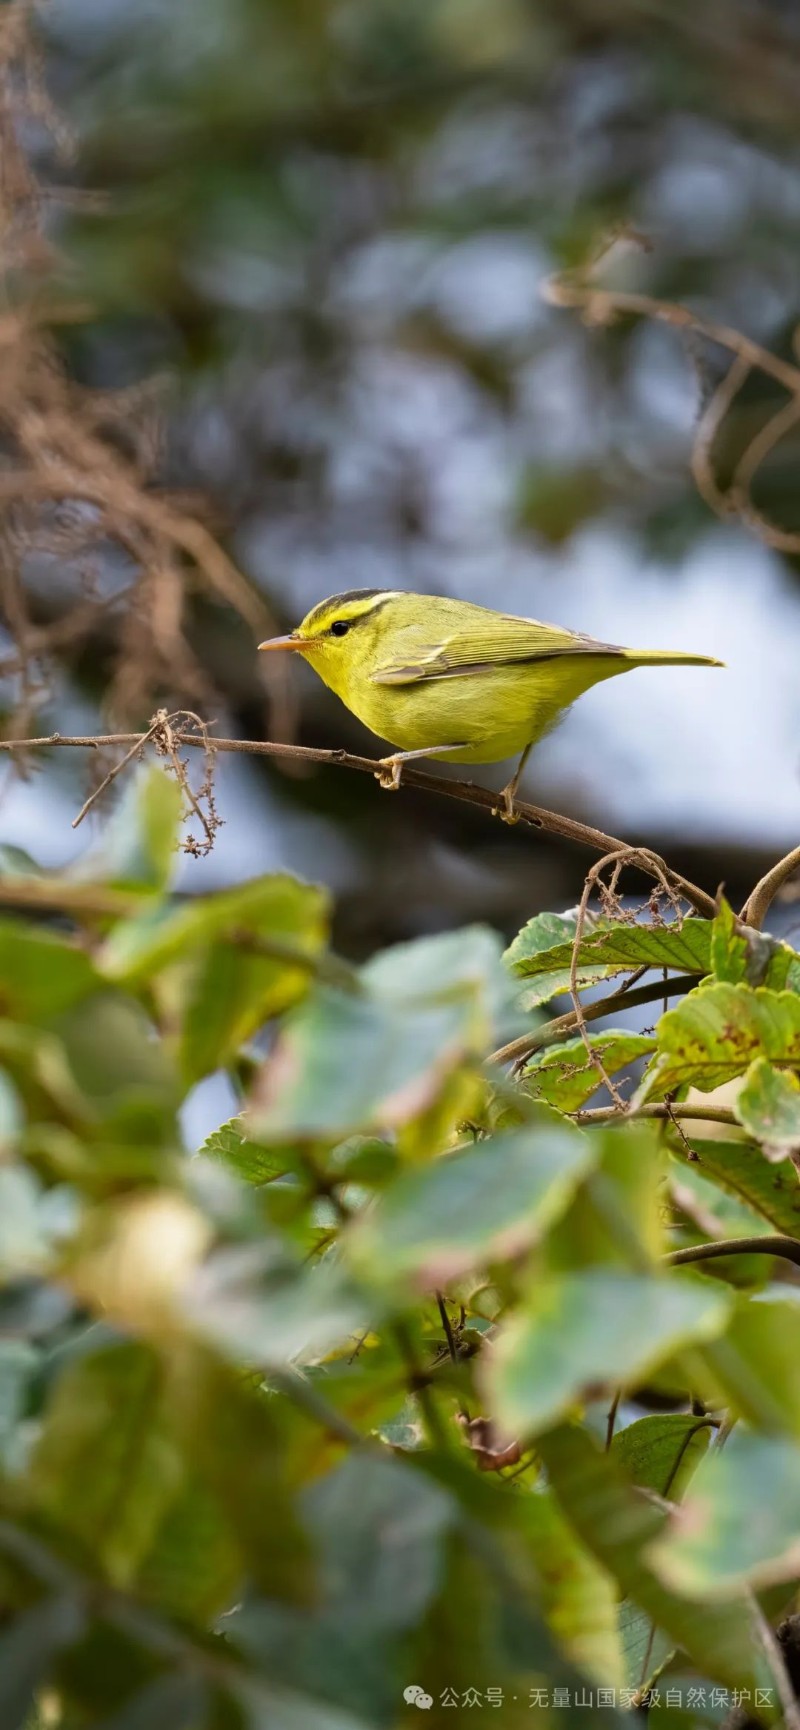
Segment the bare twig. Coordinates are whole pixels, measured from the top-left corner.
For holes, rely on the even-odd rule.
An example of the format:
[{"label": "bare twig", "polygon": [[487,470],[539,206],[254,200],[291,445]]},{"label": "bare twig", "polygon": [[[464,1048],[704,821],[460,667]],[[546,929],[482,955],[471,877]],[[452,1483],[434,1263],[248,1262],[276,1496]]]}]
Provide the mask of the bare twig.
[{"label": "bare twig", "polygon": [[[714,917],[715,899],[680,874],[669,869],[659,856],[645,848],[629,848],[623,842],[576,820],[520,800],[514,806],[520,820],[532,827],[601,853],[625,853],[627,861],[649,874],[662,877],[704,917]],[[381,767],[378,761],[343,751],[299,746],[277,741],[213,739],[213,753],[231,753],[280,758],[339,767],[377,776]],[[410,765],[405,767],[402,784],[471,804],[490,815],[497,809],[497,795],[471,782],[445,778]],[[15,752],[54,748],[134,747],[134,751],[149,739],[149,733],[68,736],[57,733],[35,738],[0,740],[0,751]],[[206,750],[208,742],[200,733],[178,728],[173,735],[177,746]]]},{"label": "bare twig", "polygon": [[[674,1123],[678,1120],[694,1120],[734,1126],[738,1129],[742,1127],[732,1111],[724,1107],[705,1106],[687,1102],[682,1104],[666,1103],[648,1103],[638,1106],[624,1106],[624,1115],[626,1120],[645,1118],[668,1121]],[[618,1121],[621,1115],[618,1109],[613,1107],[600,1107],[571,1114],[577,1123],[586,1125]]]}]

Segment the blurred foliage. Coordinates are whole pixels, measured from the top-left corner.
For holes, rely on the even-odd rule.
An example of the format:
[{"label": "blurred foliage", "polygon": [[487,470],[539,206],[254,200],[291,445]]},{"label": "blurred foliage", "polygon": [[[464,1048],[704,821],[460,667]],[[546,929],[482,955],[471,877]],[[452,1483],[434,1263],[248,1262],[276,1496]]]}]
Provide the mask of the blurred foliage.
[{"label": "blurred foliage", "polygon": [[[316,888],[281,874],[186,902],[172,893],[165,864],[180,818],[173,785],[156,766],[130,780],[95,862],[61,875],[13,866],[0,880],[6,906],[40,897],[43,910],[0,920],[5,985],[0,1037],[0,1721],[5,1726],[370,1730],[415,1722],[414,1685],[429,1697],[432,1724],[449,1705],[502,1710],[504,1725],[583,1723],[590,1697],[612,1725],[669,1695],[751,1706],[761,1724],[778,1723],[786,1674],[763,1628],[791,1609],[800,1583],[800,1312],[795,1301],[798,1133],[786,1116],[769,1120],[769,1087],[794,1082],[800,955],[747,934],[723,901],[714,919],[613,916],[610,900],[582,935],[569,915],[531,921],[507,952],[486,926],[396,946],[353,969],[329,949],[327,901]],[[558,1045],[535,1008],[540,1061],[516,1076],[490,1055],[510,1029],[528,1026],[518,975],[563,982],[565,932],[572,931],[580,990],[600,965],[629,981],[691,971],[694,987],[644,1041],[606,1032]],[[239,1097],[240,1110],[188,1154],[180,1122],[197,1077],[213,1076]],[[730,1075],[746,1079],[720,1140],[702,1139],[685,1096]],[[625,1085],[644,1062],[636,1093],[608,1125],[583,1111],[603,1088],[597,1058]],[[704,1262],[703,1249],[745,1229],[747,1252]],[[639,1114],[669,1087],[670,1107],[656,1123]],[[769,984],[741,977],[753,949]],[[693,1724],[719,1721],[699,1706]]]}]

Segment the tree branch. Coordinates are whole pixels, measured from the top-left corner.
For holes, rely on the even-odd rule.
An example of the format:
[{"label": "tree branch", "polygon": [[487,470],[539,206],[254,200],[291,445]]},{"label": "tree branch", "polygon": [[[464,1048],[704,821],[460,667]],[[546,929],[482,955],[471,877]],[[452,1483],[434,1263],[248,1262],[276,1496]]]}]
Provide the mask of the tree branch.
[{"label": "tree branch", "polygon": [[[579,1023],[574,1008],[521,1036],[491,1054],[489,1061],[497,1063],[520,1062],[539,1049],[568,1037],[577,1031]],[[663,978],[630,990],[623,987],[607,996],[582,1006],[583,1019],[587,1022],[602,1018],[616,1011],[663,999],[665,990]],[[698,984],[701,974],[679,974],[667,982],[667,996],[686,994]]]},{"label": "tree branch", "polygon": [[761,930],[766,916],[773,901],[783,885],[800,867],[800,846],[791,851],[766,873],[755,886],[743,908],[740,917],[751,928]]},{"label": "tree branch", "polygon": [[[627,848],[627,844],[584,823],[517,799],[514,810],[523,823],[601,854],[629,850],[632,862],[651,875],[665,875],[671,887],[703,916],[713,917],[716,909],[714,899],[699,887],[666,866],[659,856],[644,848]],[[379,761],[340,750],[313,748],[279,742],[226,739],[208,739],[185,729],[174,729],[175,746],[207,750],[210,743],[215,752],[277,757],[344,768],[378,777]],[[499,813],[498,795],[469,781],[446,779],[413,766],[404,766],[401,784],[470,804],[492,815]],[[29,739],[0,740],[0,749],[8,752],[55,748],[86,748],[135,747],[144,745],[150,737],[150,732],[97,736],[67,736],[59,734]]]},{"label": "tree branch", "polygon": [[769,1234],[708,1242],[671,1252],[662,1258],[666,1264],[675,1266],[722,1257],[733,1254],[765,1254],[787,1260],[800,1267],[800,1241],[785,1235]]}]

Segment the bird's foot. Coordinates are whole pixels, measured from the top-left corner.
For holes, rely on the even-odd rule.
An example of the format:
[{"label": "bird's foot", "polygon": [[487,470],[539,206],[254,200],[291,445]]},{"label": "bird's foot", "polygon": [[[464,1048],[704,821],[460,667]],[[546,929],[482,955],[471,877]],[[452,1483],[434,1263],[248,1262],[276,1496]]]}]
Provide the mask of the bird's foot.
[{"label": "bird's foot", "polygon": [[380,760],[380,768],[374,776],[384,790],[399,790],[401,783],[403,763],[402,757],[391,756]]},{"label": "bird's foot", "polygon": [[501,795],[503,802],[502,806],[494,807],[492,811],[492,816],[499,816],[502,821],[510,826],[516,825],[520,820],[520,815],[516,810],[514,802],[516,787],[510,784],[503,789]]}]

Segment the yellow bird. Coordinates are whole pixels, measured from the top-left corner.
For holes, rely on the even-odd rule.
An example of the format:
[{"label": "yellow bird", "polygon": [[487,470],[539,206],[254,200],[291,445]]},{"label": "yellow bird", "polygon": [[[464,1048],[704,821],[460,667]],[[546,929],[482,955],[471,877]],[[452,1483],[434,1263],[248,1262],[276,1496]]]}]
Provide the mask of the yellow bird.
[{"label": "yellow bird", "polygon": [[724,664],[705,656],[677,652],[634,650],[603,643],[555,626],[499,612],[456,599],[389,590],[365,589],[343,592],[316,605],[291,634],[259,644],[261,650],[299,652],[363,724],[399,748],[381,761],[380,784],[397,789],[404,764],[413,758],[442,756],[459,763],[488,763],[521,753],[515,773],[502,792],[505,820],[515,822],[514,797],[531,747],[554,726],[574,700],[596,683],[638,666],[679,664],[719,666]]}]

